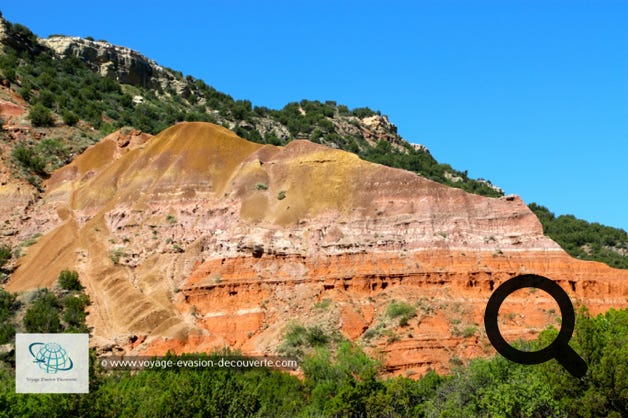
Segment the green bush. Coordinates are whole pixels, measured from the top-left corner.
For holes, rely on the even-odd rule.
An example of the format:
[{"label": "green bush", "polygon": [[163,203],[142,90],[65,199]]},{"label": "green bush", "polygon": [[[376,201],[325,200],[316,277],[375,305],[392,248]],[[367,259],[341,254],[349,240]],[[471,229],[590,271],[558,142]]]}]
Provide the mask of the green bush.
[{"label": "green bush", "polygon": [[15,327],[13,323],[13,315],[18,309],[20,305],[16,300],[15,295],[5,291],[4,289],[0,288],[0,344],[4,344],[11,341],[15,334]]},{"label": "green bush", "polygon": [[330,338],[326,335],[325,331],[321,328],[317,326],[312,326],[314,327],[307,328],[305,337],[307,342],[309,346],[313,347],[324,346],[330,342]]},{"label": "green bush", "polygon": [[6,68],[8,69],[3,69],[3,74],[5,79],[10,83],[12,83],[16,81],[16,74],[15,69],[11,68]]},{"label": "green bush", "polygon": [[324,298],[319,302],[315,303],[314,306],[317,309],[322,309],[320,310],[326,309],[331,305],[332,301],[332,300],[328,298]]},{"label": "green bush", "polygon": [[61,288],[65,290],[75,290],[79,291],[83,289],[83,287],[80,282],[78,278],[79,277],[77,271],[64,270],[60,272],[58,278],[58,282]]},{"label": "green bush", "polygon": [[53,125],[53,119],[50,110],[44,106],[38,103],[32,106],[29,113],[29,118],[33,126],[40,127],[45,127]]},{"label": "green bush", "polygon": [[60,332],[62,329],[59,315],[61,306],[60,302],[55,295],[46,289],[41,289],[30,307],[25,313],[23,321],[26,331],[30,333],[53,333]]},{"label": "green bush", "polygon": [[362,108],[357,108],[353,109],[352,114],[357,117],[361,119],[363,118],[372,116],[378,114],[378,113],[367,107],[360,107]]},{"label": "green bush", "polygon": [[[114,265],[118,265],[121,257],[126,257],[127,255],[126,251],[124,247],[120,247],[114,249],[110,251],[110,258]],[[153,234],[155,238],[156,236],[156,230],[153,230]]]},{"label": "green bush", "polygon": [[59,282],[65,282],[65,289],[68,293],[61,299],[48,289],[40,289],[28,305],[23,318],[24,329],[28,332],[35,333],[80,332],[88,332],[85,309],[89,304],[89,297],[83,292],[75,272],[65,270],[60,275]]},{"label": "green bush", "polygon": [[2,245],[4,246],[0,246],[0,269],[11,259],[12,253],[11,247],[7,246],[8,245]]},{"label": "green bush", "polygon": [[393,301],[388,305],[386,313],[388,317],[392,319],[399,318],[399,326],[407,326],[409,320],[417,315],[416,308],[404,302]]},{"label": "green bush", "polygon": [[475,326],[471,325],[466,327],[461,331],[461,335],[465,338],[468,338],[476,334],[478,330],[479,329]]},{"label": "green bush", "polygon": [[35,152],[32,148],[28,148],[21,145],[17,145],[12,151],[12,155],[25,170],[32,172],[37,175],[42,177],[47,176],[46,165],[45,161],[38,155]]},{"label": "green bush", "polygon": [[70,126],[74,126],[79,121],[79,117],[74,113],[70,111],[66,110],[62,113],[63,120],[66,125]]},{"label": "green bush", "polygon": [[35,244],[37,241],[42,235],[41,233],[36,233],[32,235],[27,239],[21,243],[21,247],[29,247]]},{"label": "green bush", "polygon": [[14,324],[5,320],[0,323],[0,345],[5,344],[11,342],[15,335],[16,331]]},{"label": "green bush", "polygon": [[73,294],[66,296],[63,300],[63,319],[67,326],[66,332],[88,332],[88,329],[86,325],[86,314],[85,309],[89,304],[89,298],[84,294],[80,293],[78,294]]},{"label": "green bush", "polygon": [[318,326],[307,327],[294,323],[290,323],[288,326],[284,334],[284,339],[278,350],[281,353],[288,356],[300,358],[304,355],[306,349],[326,346],[331,342],[331,338],[327,335],[323,329]]}]

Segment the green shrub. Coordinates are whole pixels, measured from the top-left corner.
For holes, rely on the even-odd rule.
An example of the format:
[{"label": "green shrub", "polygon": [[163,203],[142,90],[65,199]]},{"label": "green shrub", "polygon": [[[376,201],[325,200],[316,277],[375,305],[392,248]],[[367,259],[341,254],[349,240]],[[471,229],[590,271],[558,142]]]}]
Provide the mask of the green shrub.
[{"label": "green shrub", "polygon": [[363,335],[362,334],[363,339],[368,340],[375,338],[379,336],[379,334],[378,330],[374,329],[367,329],[369,330],[365,331]]},{"label": "green shrub", "polygon": [[399,326],[407,326],[409,320],[417,315],[416,308],[404,302],[391,301],[387,308],[387,316],[392,319],[399,318]]},{"label": "green shrub", "polygon": [[317,326],[307,327],[294,323],[290,323],[287,328],[284,334],[284,339],[278,351],[284,355],[301,358],[304,354],[304,349],[318,347],[322,347],[327,345],[331,342],[331,338],[325,332],[321,327]]},{"label": "green shrub", "polygon": [[391,301],[387,308],[387,315],[391,318],[396,318],[401,316],[410,315],[416,315],[416,309],[412,306],[404,302]]},{"label": "green shrub", "polygon": [[4,245],[5,246],[0,246],[0,269],[11,259],[12,253],[11,247]]},{"label": "green shrub", "polygon": [[317,309],[327,309],[330,305],[332,301],[328,298],[325,298],[319,302],[315,303],[314,306]]},{"label": "green shrub", "polygon": [[61,288],[65,290],[77,290],[79,291],[83,289],[83,287],[80,282],[78,278],[79,277],[77,271],[64,270],[60,272],[58,278],[58,282]]},{"label": "green shrub", "polygon": [[330,338],[325,333],[323,329],[317,326],[313,326],[306,329],[306,340],[310,347],[324,346],[330,342]]},{"label": "green shrub", "polygon": [[44,160],[39,156],[35,152],[32,148],[28,148],[21,145],[19,145],[12,150],[12,155],[25,170],[32,172],[39,176],[47,176],[46,168],[46,164]]},{"label": "green shrub", "polygon": [[85,308],[89,305],[89,299],[87,295],[81,293],[79,294],[74,294],[66,296],[63,300],[63,319],[68,327],[65,331],[68,332],[87,332],[88,330],[85,322],[86,316]]},{"label": "green shrub", "polygon": [[476,326],[467,326],[462,330],[461,334],[464,338],[468,338],[476,334],[477,330],[478,330]]},{"label": "green shrub", "polygon": [[[128,255],[123,247],[119,247],[121,248],[117,248],[110,251],[110,258],[112,262],[116,265],[118,265],[121,257],[125,257]],[[156,232],[154,229],[153,232],[154,236],[156,236]]]},{"label": "green shrub", "polygon": [[6,80],[10,83],[11,83],[15,82],[16,78],[16,74],[15,69],[11,68],[6,68],[8,69],[3,69],[3,74]]},{"label": "green shrub", "polygon": [[38,103],[32,106],[28,116],[33,126],[40,127],[45,127],[53,125],[53,119],[50,110],[44,106]]},{"label": "green shrub", "polygon": [[36,233],[29,237],[28,239],[21,243],[21,246],[24,247],[29,247],[35,244],[40,237],[42,236],[41,233]]},{"label": "green shrub", "polygon": [[361,119],[363,118],[372,116],[378,114],[378,113],[367,107],[360,107],[362,108],[357,108],[353,109],[352,114],[357,117]]},{"label": "green shrub", "polygon": [[53,333],[60,332],[62,329],[59,314],[61,305],[55,295],[46,289],[41,289],[30,307],[25,313],[23,321],[26,331],[30,333]]},{"label": "green shrub", "polygon": [[15,327],[12,321],[12,318],[14,314],[18,309],[20,305],[16,300],[16,296],[0,288],[0,344],[4,344],[12,340],[15,334]]},{"label": "green shrub", "polygon": [[[451,374],[441,376],[432,371],[420,377],[382,376],[381,366],[356,345],[346,341],[339,342],[335,350],[317,346],[301,363],[302,377],[264,369],[233,369],[225,368],[142,370],[133,373],[101,370],[92,351],[89,396],[32,395],[16,394],[14,372],[8,367],[0,367],[0,405],[5,416],[176,416],[183,411],[190,416],[291,416],[442,417],[628,417],[628,346],[628,309],[618,311],[611,309],[605,314],[592,317],[580,312],[576,320],[576,329],[569,345],[588,363],[587,376],[576,380],[555,360],[535,365],[520,365],[498,355],[490,359],[478,359],[467,362],[452,354],[450,364],[455,368]],[[220,358],[238,356],[228,351],[211,354],[167,356],[168,360],[211,360],[216,363]],[[528,343],[528,349],[535,350],[553,340],[559,332],[555,329],[548,329],[539,335],[539,342]],[[298,334],[305,335],[304,326]]]},{"label": "green shrub", "polygon": [[8,343],[14,338],[16,331],[15,325],[13,323],[3,320],[0,324],[0,345]]},{"label": "green shrub", "polygon": [[70,111],[66,110],[62,113],[63,120],[66,125],[70,126],[74,126],[79,121],[79,117],[74,113]]}]

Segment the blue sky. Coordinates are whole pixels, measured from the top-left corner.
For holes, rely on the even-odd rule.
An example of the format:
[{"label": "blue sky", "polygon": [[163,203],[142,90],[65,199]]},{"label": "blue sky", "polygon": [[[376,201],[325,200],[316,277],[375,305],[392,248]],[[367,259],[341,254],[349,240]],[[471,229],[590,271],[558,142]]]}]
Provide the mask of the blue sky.
[{"label": "blue sky", "polygon": [[628,3],[624,1],[515,1],[448,0],[379,2],[364,1],[229,1],[139,2],[110,0],[104,3],[79,1],[11,2],[0,7],[6,19],[27,25],[38,35],[62,34],[93,37],[136,49],[159,63],[205,80],[208,84],[239,99],[250,99],[254,104],[275,108],[303,99],[334,100],[352,107],[367,106],[387,114],[407,141],[425,144],[437,159],[473,176],[489,179],[506,191],[546,206],[558,214],[570,213],[579,217],[628,230],[628,29]]}]

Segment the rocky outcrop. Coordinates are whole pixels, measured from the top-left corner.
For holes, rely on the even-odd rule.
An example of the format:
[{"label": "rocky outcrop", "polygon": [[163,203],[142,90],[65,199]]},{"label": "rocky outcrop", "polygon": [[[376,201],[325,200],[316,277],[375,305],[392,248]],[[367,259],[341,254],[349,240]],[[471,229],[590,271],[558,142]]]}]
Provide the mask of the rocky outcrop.
[{"label": "rocky outcrop", "polygon": [[188,88],[187,83],[177,77],[173,71],[165,69],[154,61],[135,51],[125,47],[113,45],[104,41],[95,41],[77,37],[57,36],[39,40],[40,43],[50,48],[61,56],[75,56],[90,65],[94,71],[105,77],[110,78],[120,83],[152,89],[163,89],[174,88],[177,94],[181,94]]},{"label": "rocky outcrop", "polygon": [[0,42],[2,42],[6,39],[7,35],[7,22],[3,17],[2,13],[0,11]]},{"label": "rocky outcrop", "polygon": [[[339,331],[373,353],[380,352],[390,373],[422,373],[428,369],[447,370],[450,358],[468,358],[493,352],[482,330],[483,307],[495,286],[520,273],[539,273],[555,279],[575,300],[595,312],[628,306],[628,272],[611,269],[600,263],[575,261],[543,234],[539,221],[518,197],[486,198],[438,184],[412,173],[368,163],[349,153],[298,140],[284,147],[250,143],[217,125],[183,122],[125,152],[116,151],[124,141],[109,139],[96,145],[49,178],[44,204],[32,213],[54,213],[57,222],[21,259],[6,288],[13,291],[52,285],[61,269],[76,268],[93,301],[89,317],[97,345],[140,354],[206,350],[228,346],[253,354],[276,352],[286,326],[292,321]],[[528,336],[556,320],[551,300],[539,292],[531,296],[513,298],[503,330],[511,336]],[[417,312],[403,324],[387,312],[392,302],[408,302]]]}]

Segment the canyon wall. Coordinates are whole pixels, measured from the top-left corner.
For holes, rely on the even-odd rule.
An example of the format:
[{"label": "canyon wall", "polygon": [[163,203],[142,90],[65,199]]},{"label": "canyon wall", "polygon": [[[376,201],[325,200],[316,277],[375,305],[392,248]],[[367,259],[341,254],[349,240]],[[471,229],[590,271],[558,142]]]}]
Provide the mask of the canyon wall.
[{"label": "canyon wall", "polygon": [[[537,218],[517,196],[487,198],[445,186],[412,173],[366,162],[352,154],[297,139],[284,147],[249,143],[223,128],[207,123],[181,123],[152,138],[147,137],[123,147],[115,135],[93,146],[47,180],[45,200],[29,216],[47,231],[21,258],[6,290],[19,291],[52,285],[61,269],[76,269],[93,302],[88,319],[99,351],[157,354],[209,350],[229,346],[250,354],[276,354],[289,323],[317,326],[360,343],[371,355],[380,358],[390,373],[420,374],[431,368],[445,372],[456,361],[494,353],[483,331],[483,309],[494,287],[521,273],[542,274],[557,281],[577,305],[584,305],[594,313],[628,306],[628,271],[614,270],[600,263],[574,260],[544,234]],[[510,338],[529,338],[560,317],[550,297],[541,291],[512,296],[503,311],[502,332]],[[403,323],[389,314],[389,305],[402,302],[411,305],[417,314]]]}]

